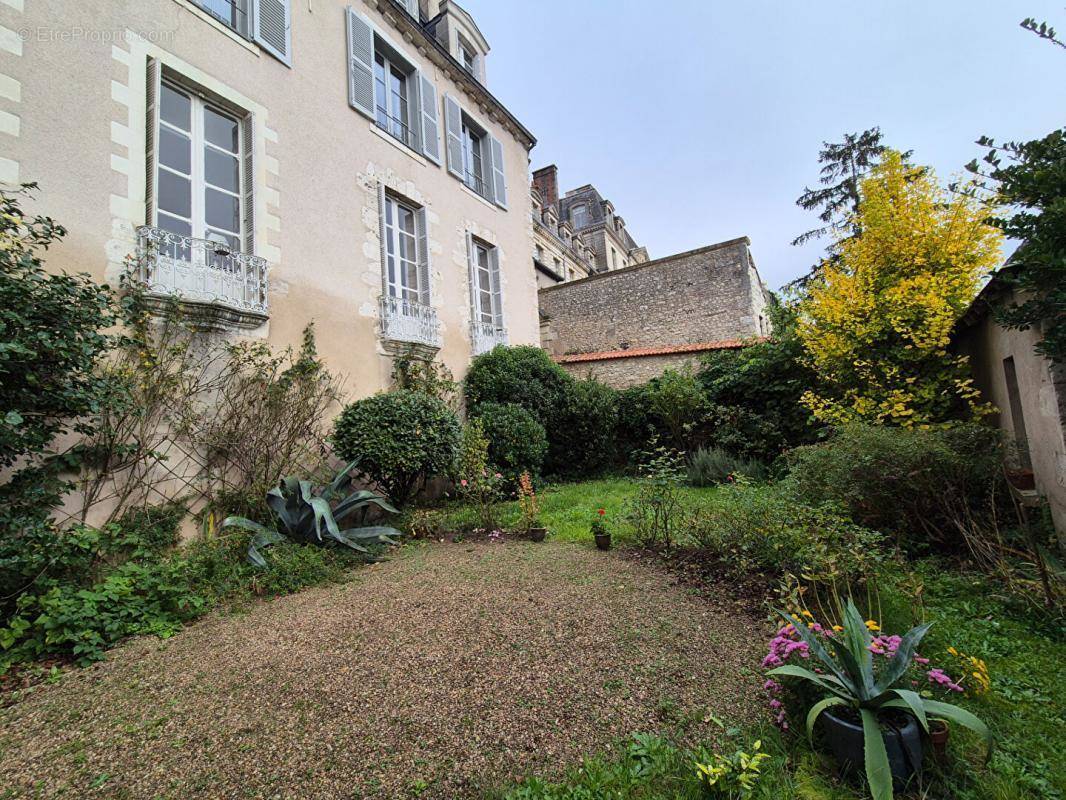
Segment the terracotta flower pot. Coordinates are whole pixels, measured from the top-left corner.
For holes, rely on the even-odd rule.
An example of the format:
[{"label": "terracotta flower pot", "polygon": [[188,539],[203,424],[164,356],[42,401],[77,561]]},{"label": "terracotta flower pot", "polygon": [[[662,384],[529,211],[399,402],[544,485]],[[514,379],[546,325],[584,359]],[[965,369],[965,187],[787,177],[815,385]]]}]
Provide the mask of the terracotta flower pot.
[{"label": "terracotta flower pot", "polygon": [[1035,489],[1035,477],[1034,472],[1030,469],[1010,470],[1007,474],[1008,480],[1013,487],[1021,491],[1030,491]]},{"label": "terracotta flower pot", "polygon": [[535,527],[527,529],[530,539],[534,542],[543,542],[547,534],[547,529],[542,527]]},{"label": "terracotta flower pot", "polygon": [[946,761],[947,753],[947,745],[950,733],[950,729],[947,723],[942,720],[934,719],[929,721],[929,736],[932,747],[935,760],[939,763]]},{"label": "terracotta flower pot", "polygon": [[596,547],[601,550],[609,550],[611,547],[611,533],[598,534],[600,533],[594,535]]}]

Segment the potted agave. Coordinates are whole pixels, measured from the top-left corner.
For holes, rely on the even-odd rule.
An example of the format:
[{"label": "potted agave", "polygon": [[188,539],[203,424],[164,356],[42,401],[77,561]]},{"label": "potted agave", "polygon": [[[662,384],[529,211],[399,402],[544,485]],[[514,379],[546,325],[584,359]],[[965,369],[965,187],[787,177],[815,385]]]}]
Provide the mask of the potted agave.
[{"label": "potted agave", "polygon": [[593,518],[590,528],[595,541],[596,547],[601,550],[609,550],[611,546],[611,533],[606,524],[605,519],[605,509],[600,507],[597,511],[597,516]]},{"label": "potted agave", "polygon": [[[915,691],[911,682],[912,666],[928,662],[916,655],[916,649],[931,625],[919,625],[902,636],[873,635],[879,628],[873,621],[864,621],[850,598],[844,613],[844,625],[828,630],[782,613],[788,624],[778,632],[764,664],[780,663],[793,652],[818,662],[818,671],[783,663],[768,671],[769,676],[798,678],[814,686],[823,696],[809,708],[806,717],[807,736],[813,736],[814,726],[820,719],[827,743],[842,768],[863,764],[873,800],[892,800],[895,786],[904,786],[922,767],[922,733],[929,734],[932,720],[948,720],[979,733],[991,749],[991,735],[986,725],[973,714],[954,705],[931,699]],[[929,684],[952,691],[963,691],[940,669],[926,671]]]},{"label": "potted agave", "polygon": [[546,538],[547,530],[541,523],[539,517],[539,504],[530,473],[525,470],[519,478],[518,498],[522,524],[530,539],[535,542],[542,542]]}]

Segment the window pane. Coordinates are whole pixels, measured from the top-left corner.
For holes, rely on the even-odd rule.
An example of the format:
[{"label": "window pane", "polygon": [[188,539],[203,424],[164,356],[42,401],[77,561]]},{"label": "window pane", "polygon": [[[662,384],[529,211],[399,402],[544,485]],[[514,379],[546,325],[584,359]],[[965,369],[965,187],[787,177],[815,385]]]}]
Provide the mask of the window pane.
[{"label": "window pane", "polygon": [[191,131],[190,113],[191,107],[190,97],[177,91],[168,85],[163,83],[160,111],[161,118],[167,122],[186,131]]},{"label": "window pane", "polygon": [[240,17],[240,12],[238,9],[238,4],[241,0],[195,0],[198,4],[214,16],[232,28],[237,29]]},{"label": "window pane", "polygon": [[179,176],[160,168],[158,172],[158,205],[160,210],[167,211],[179,216],[187,218],[191,217],[191,183],[189,179]]},{"label": "window pane", "polygon": [[414,235],[414,214],[412,210],[403,206],[398,206],[400,228],[406,233]]},{"label": "window pane", "polygon": [[237,193],[239,189],[239,160],[235,157],[221,152],[211,147],[205,147],[205,179],[207,183]]},{"label": "window pane", "polygon": [[404,286],[413,291],[412,299],[417,299],[418,277],[417,265],[409,262],[405,264]]},{"label": "window pane", "polygon": [[205,193],[206,206],[205,211],[205,221],[208,226],[231,232],[236,232],[240,230],[239,215],[239,202],[237,198],[212,189],[206,188]]},{"label": "window pane", "polygon": [[492,320],[492,300],[490,292],[480,292],[480,300],[481,310],[487,319]]},{"label": "window pane", "polygon": [[206,140],[235,153],[239,151],[238,134],[239,127],[237,121],[229,117],[220,114],[210,108],[204,107],[204,132]]},{"label": "window pane", "polygon": [[190,223],[160,212],[158,216],[158,226],[163,229],[184,236],[191,236],[192,231]]},{"label": "window pane", "polygon": [[191,174],[191,142],[189,138],[166,127],[160,126],[159,159],[161,163],[185,174]]}]

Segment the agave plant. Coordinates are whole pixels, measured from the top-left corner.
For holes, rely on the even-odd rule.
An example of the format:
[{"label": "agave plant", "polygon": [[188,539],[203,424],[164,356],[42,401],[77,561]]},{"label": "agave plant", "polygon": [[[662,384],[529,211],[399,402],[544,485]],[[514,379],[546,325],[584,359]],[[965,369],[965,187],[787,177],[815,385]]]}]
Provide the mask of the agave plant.
[{"label": "agave plant", "polygon": [[248,550],[248,561],[257,566],[266,568],[267,562],[260,550],[288,539],[293,541],[324,546],[345,546],[362,553],[369,554],[368,544],[393,544],[393,537],[401,535],[400,531],[388,526],[369,526],[341,529],[338,523],[356,512],[363,518],[370,506],[374,505],[390,513],[399,513],[383,496],[370,491],[356,491],[332,506],[333,500],[350,479],[350,474],[359,461],[353,461],[333,479],[328,486],[318,490],[309,481],[290,476],[282,479],[277,486],[267,493],[266,502],[275,515],[278,527],[273,529],[243,517],[229,517],[223,521],[222,527],[238,527],[254,532]]},{"label": "agave plant", "polygon": [[808,736],[812,736],[815,723],[823,712],[836,706],[852,707],[860,717],[864,735],[864,757],[866,774],[874,800],[891,800],[893,796],[892,776],[887,751],[878,721],[879,713],[890,709],[913,715],[928,734],[930,717],[950,720],[974,731],[983,737],[990,753],[992,742],[990,731],[982,721],[970,712],[951,704],[926,698],[914,691],[899,686],[913,661],[918,646],[931,624],[916,625],[902,637],[894,655],[886,659],[875,670],[873,636],[853,602],[849,599],[845,611],[843,628],[830,639],[827,646],[802,621],[780,612],[807,646],[810,655],[820,661],[826,671],[818,673],[790,663],[771,670],[767,674],[801,678],[828,692],[828,696],[813,705],[807,714],[806,725]]}]

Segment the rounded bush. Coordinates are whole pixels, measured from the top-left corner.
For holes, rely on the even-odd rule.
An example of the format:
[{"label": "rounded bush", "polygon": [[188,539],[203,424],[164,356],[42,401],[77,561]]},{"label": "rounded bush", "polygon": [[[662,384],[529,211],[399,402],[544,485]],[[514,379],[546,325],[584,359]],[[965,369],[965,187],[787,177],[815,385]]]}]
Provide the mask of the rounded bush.
[{"label": "rounded bush", "polygon": [[573,478],[601,474],[613,464],[615,459],[615,438],[619,404],[617,391],[593,379],[573,381],[558,408],[555,418],[548,423],[549,449],[546,468],[553,474]]},{"label": "rounded bush", "polygon": [[489,441],[489,458],[493,465],[511,482],[515,482],[524,470],[535,476],[539,474],[548,448],[548,443],[545,429],[530,412],[515,403],[493,403],[482,403],[478,408],[478,418]]},{"label": "rounded bush", "polygon": [[530,346],[509,347],[498,347],[474,359],[464,381],[464,387],[468,410],[475,416],[478,412],[478,407],[485,403],[518,404],[531,413],[533,417],[550,431],[552,419],[575,380],[538,347]]},{"label": "rounded bush", "polygon": [[420,392],[409,390],[400,390],[376,395],[355,402],[345,407],[335,424],[333,442],[338,454],[345,461],[359,460],[358,469],[382,488],[394,503],[402,504],[423,486],[427,478],[446,473],[454,462],[460,442],[460,426],[456,416],[443,401]]}]

